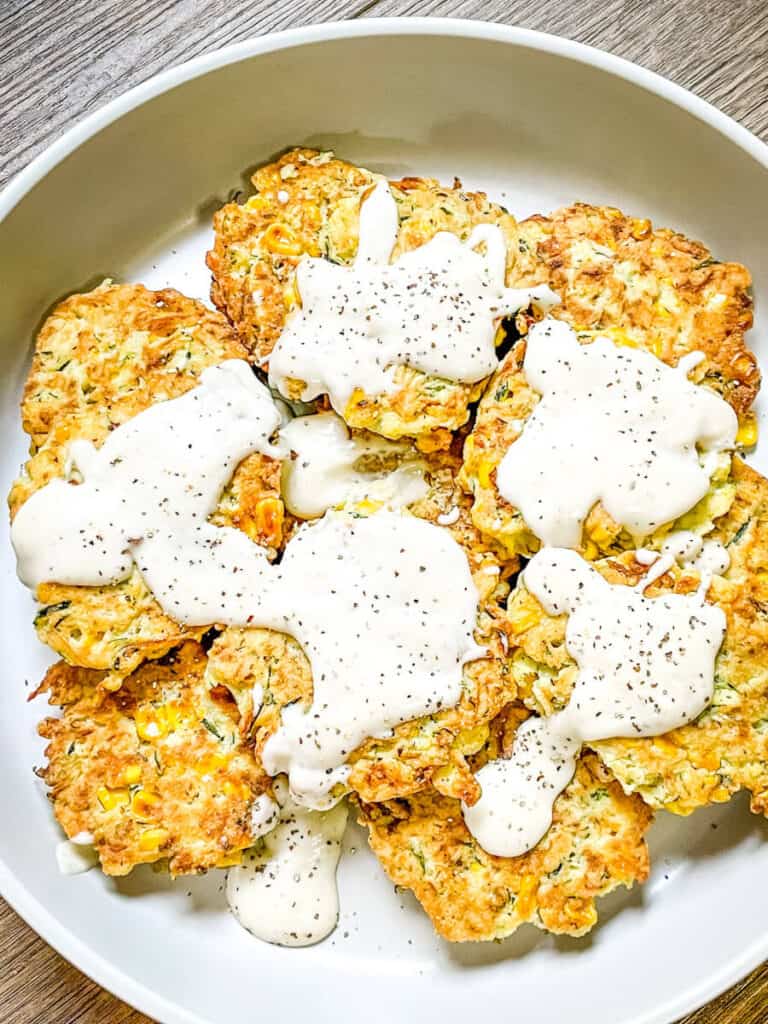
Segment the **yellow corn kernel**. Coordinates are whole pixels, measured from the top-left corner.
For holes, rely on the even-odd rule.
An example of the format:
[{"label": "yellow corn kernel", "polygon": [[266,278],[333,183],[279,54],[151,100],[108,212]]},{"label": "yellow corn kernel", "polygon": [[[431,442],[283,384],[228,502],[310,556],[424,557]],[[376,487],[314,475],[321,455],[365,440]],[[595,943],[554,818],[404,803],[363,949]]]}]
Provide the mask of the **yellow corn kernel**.
[{"label": "yellow corn kernel", "polygon": [[365,499],[354,504],[354,510],[364,515],[372,515],[383,507],[383,502],[369,499]]},{"label": "yellow corn kernel", "polygon": [[719,786],[711,793],[710,798],[712,801],[717,803],[726,802],[731,799],[731,792],[723,785]]},{"label": "yellow corn kernel", "polygon": [[217,865],[220,868],[226,868],[236,866],[242,864],[243,856],[242,851],[233,851],[223,856]]},{"label": "yellow corn kernel", "polygon": [[603,523],[599,520],[587,526],[586,531],[588,535],[599,547],[606,548],[612,543],[615,537],[615,533],[608,529]]},{"label": "yellow corn kernel", "polygon": [[260,211],[270,208],[271,203],[261,195],[256,195],[249,198],[244,205],[248,209]]},{"label": "yellow corn kernel", "polygon": [[217,753],[213,753],[199,759],[196,763],[196,769],[201,776],[213,774],[225,767],[228,763],[228,759],[223,755]]},{"label": "yellow corn kernel", "polygon": [[587,538],[582,545],[583,555],[586,560],[591,561],[595,560],[599,556],[599,551],[596,544]]},{"label": "yellow corn kernel", "polygon": [[494,342],[495,347],[498,348],[504,341],[506,337],[506,332],[503,326],[500,324],[496,331]]},{"label": "yellow corn kernel", "polygon": [[516,634],[520,634],[527,631],[539,622],[541,618],[541,613],[539,608],[523,605],[513,608],[510,612],[509,619],[512,631]]},{"label": "yellow corn kernel", "polygon": [[166,724],[158,713],[160,709],[145,707],[139,707],[136,712],[134,718],[134,722],[137,734],[141,740],[150,741],[164,737],[168,731]]},{"label": "yellow corn kernel", "polygon": [[151,818],[154,812],[161,802],[160,798],[157,794],[141,788],[134,796],[132,800],[131,807],[132,811],[137,818],[146,820]]},{"label": "yellow corn kernel", "polygon": [[740,424],[736,436],[736,444],[743,448],[753,447],[757,443],[758,437],[758,426],[756,416],[754,412],[749,412]]},{"label": "yellow corn kernel", "polygon": [[476,874],[483,872],[483,865],[478,861],[473,861],[470,867],[470,871]]},{"label": "yellow corn kernel", "polygon": [[279,537],[282,528],[283,518],[283,503],[279,498],[269,497],[260,501],[254,510],[254,520],[258,532],[265,537]]},{"label": "yellow corn kernel", "polygon": [[656,737],[653,741],[653,747],[662,754],[666,756],[679,757],[680,753],[680,748],[668,738],[664,737]]},{"label": "yellow corn kernel", "polygon": [[697,768],[705,769],[708,771],[716,771],[720,766],[720,756],[715,752],[710,751],[708,752],[704,751],[702,752],[692,751],[690,755],[693,765]]},{"label": "yellow corn kernel", "polygon": [[129,765],[124,771],[122,775],[122,779],[125,784],[129,786],[137,784],[141,781],[142,773],[141,765]]},{"label": "yellow corn kernel", "polygon": [[598,332],[589,332],[597,335],[608,334],[613,342],[617,345],[622,347],[637,348],[637,342],[626,333],[626,331],[620,328],[613,328],[609,330]]},{"label": "yellow corn kernel", "polygon": [[495,464],[488,458],[482,459],[478,465],[476,473],[478,481],[483,488],[489,488],[491,485],[490,474],[495,468]]},{"label": "yellow corn kernel", "polygon": [[648,237],[651,231],[651,221],[647,219],[642,219],[636,218],[631,221],[630,230],[632,237],[636,240],[641,240]]},{"label": "yellow corn kernel", "polygon": [[119,806],[126,805],[131,797],[127,788],[119,788],[111,789],[105,786],[101,786],[97,791],[97,797],[104,811],[110,811]]},{"label": "yellow corn kernel", "polygon": [[531,874],[523,876],[515,904],[515,908],[521,918],[526,919],[532,915],[535,909],[535,897],[538,886],[538,880],[536,876]]},{"label": "yellow corn kernel", "polygon": [[479,725],[468,729],[461,730],[454,740],[453,747],[463,754],[473,754],[480,750],[487,741],[489,734],[489,727],[486,725]]},{"label": "yellow corn kernel", "polygon": [[692,813],[693,809],[692,807],[680,801],[673,801],[663,805],[664,809],[679,816],[688,816]]},{"label": "yellow corn kernel", "polygon": [[289,225],[279,222],[275,222],[268,227],[261,237],[261,246],[269,251],[278,255],[289,256],[297,256],[301,254],[302,247],[294,231]]},{"label": "yellow corn kernel", "polygon": [[285,306],[289,310],[299,305],[300,301],[300,297],[297,285],[294,278],[284,289],[283,294]]},{"label": "yellow corn kernel", "polygon": [[167,829],[159,828],[154,828],[145,831],[140,835],[138,843],[139,847],[142,851],[147,852],[158,850],[168,841],[170,834]]},{"label": "yellow corn kernel", "polygon": [[147,741],[159,739],[164,737],[177,728],[181,720],[181,712],[179,708],[171,703],[157,707],[142,707],[138,708],[134,717],[134,721],[137,733],[140,739]]},{"label": "yellow corn kernel", "polygon": [[321,227],[323,220],[323,215],[319,205],[314,204],[305,204],[302,208],[302,214],[305,224],[311,229],[316,230]]}]

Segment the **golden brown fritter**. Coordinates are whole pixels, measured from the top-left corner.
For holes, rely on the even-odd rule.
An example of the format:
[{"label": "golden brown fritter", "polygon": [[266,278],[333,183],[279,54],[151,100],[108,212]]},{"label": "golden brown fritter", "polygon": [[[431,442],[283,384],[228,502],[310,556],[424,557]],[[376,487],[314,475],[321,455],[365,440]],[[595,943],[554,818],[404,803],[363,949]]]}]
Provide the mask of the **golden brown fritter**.
[{"label": "golden brown fritter", "polygon": [[[727,618],[726,637],[716,661],[714,699],[697,721],[657,738],[619,739],[590,744],[628,792],[637,792],[652,806],[684,815],[709,802],[723,802],[742,787],[751,791],[754,811],[768,812],[768,482],[740,460],[734,462],[738,493],[730,512],[714,534],[727,546],[732,564],[724,577],[713,577],[708,599],[721,607]],[[565,646],[566,617],[548,617],[534,597],[520,584],[510,601],[509,612],[514,642],[520,646],[512,653],[512,670],[526,704],[547,714],[567,704],[575,673],[575,664]],[[599,562],[595,566],[610,582],[634,585],[647,570],[627,552],[618,558]],[[699,586],[699,574],[693,569],[675,569],[647,590],[650,597],[666,588],[687,594]]]},{"label": "golden brown fritter", "polygon": [[[436,524],[438,517],[455,508],[456,521],[445,527],[465,551],[480,597],[476,641],[488,649],[489,657],[465,665],[463,691],[459,705],[396,727],[392,738],[367,741],[350,756],[350,787],[368,800],[376,801],[413,793],[429,785],[473,803],[480,793],[465,757],[481,748],[488,736],[488,723],[516,694],[508,673],[506,653],[505,614],[502,604],[509,591],[509,578],[518,563],[500,557],[471,524],[468,512],[468,500],[456,483],[457,457],[447,452],[431,457],[428,474],[429,494],[410,508],[412,513]],[[280,724],[280,708],[296,700],[311,701],[312,685],[310,665],[297,642],[290,637],[269,630],[229,628],[214,643],[210,652],[209,679],[231,690],[255,739],[259,750]],[[253,686],[258,685],[264,693],[264,705],[253,723]],[[371,514],[371,507],[364,512],[354,505],[354,515]]]},{"label": "golden brown fritter", "polygon": [[148,662],[127,678],[118,693],[109,693],[100,684],[103,673],[58,663],[49,670],[38,692],[48,692],[50,704],[63,708],[63,717],[44,720],[39,731],[49,742],[46,751],[48,765],[40,773],[48,786],[57,819],[69,837],[90,832],[105,874],[123,875],[139,864],[166,860],[172,874],[192,873],[237,862],[239,852],[252,844],[251,811],[254,799],[270,785],[250,748],[241,741],[238,711],[227,691],[209,689],[205,674],[207,658],[201,645],[189,641],[161,661]]},{"label": "golden brown fritter", "polygon": [[[551,314],[571,324],[584,344],[603,334],[617,343],[648,350],[670,365],[676,365],[681,356],[698,349],[706,356],[692,373],[692,379],[716,391],[734,407],[744,425],[738,441],[754,444],[754,425],[748,413],[761,381],[755,358],[745,345],[744,334],[752,322],[749,273],[741,264],[715,262],[706,248],[666,229],[653,231],[649,222],[630,219],[616,210],[579,204],[557,211],[551,218],[534,217],[520,225],[520,254],[513,273],[515,285],[546,283],[560,294],[562,302]],[[540,399],[524,375],[525,341],[522,337],[505,357],[481,399],[473,431],[467,441],[462,483],[474,495],[473,520],[483,532],[503,543],[514,553],[531,554],[540,546],[516,509],[500,495],[496,486],[496,469]],[[598,503],[587,517],[581,551],[588,558],[634,547],[632,539]],[[713,481],[713,489],[697,510],[697,527],[726,512],[731,491],[725,461]],[[526,316],[518,317],[518,327],[527,331]]]},{"label": "golden brown fritter", "polygon": [[[31,437],[30,458],[8,496],[12,517],[32,492],[64,472],[70,441],[84,438],[99,446],[110,431],[156,402],[177,397],[194,386],[204,368],[231,358],[245,358],[246,352],[222,316],[172,290],[152,292],[139,285],[103,285],[88,294],[71,296],[58,305],[40,331],[22,403],[23,426]],[[157,657],[187,637],[200,637],[205,630],[183,628],[164,614],[136,570],[126,581],[107,587],[74,587],[45,582],[36,594],[42,606],[35,622],[41,639],[72,664],[95,669],[111,669],[110,686],[148,657]],[[237,526],[274,555],[282,542],[283,505],[280,496],[280,462],[256,452],[240,464],[213,517],[215,524]]]},{"label": "golden brown fritter", "polygon": [[[255,360],[264,366],[283,328],[288,311],[299,301],[294,282],[296,266],[303,255],[322,256],[337,263],[351,263],[357,251],[360,205],[375,184],[375,175],[324,153],[298,148],[285,154],[276,162],[259,169],[252,178],[256,193],[243,204],[229,203],[214,215],[215,242],[207,261],[213,275],[212,299],[231,320]],[[394,393],[373,397],[355,391],[343,416],[351,426],[370,430],[391,438],[420,437],[428,448],[449,446],[449,433],[467,422],[470,403],[478,398],[484,385],[459,383],[432,377],[407,367],[399,367],[396,376],[398,388]],[[458,183],[448,189],[432,179],[407,178],[390,183],[401,223],[393,258],[424,244],[438,232],[445,229],[465,239],[477,223],[496,223],[504,233],[509,255],[508,273],[518,247],[515,219],[480,193],[464,193]],[[299,397],[303,387],[298,384],[294,397]]]},{"label": "golden brown fritter", "polygon": [[[407,798],[379,804],[359,804],[359,820],[369,828],[369,843],[393,882],[413,891],[440,935],[451,941],[503,939],[526,921],[551,932],[580,936],[597,923],[596,899],[622,885],[628,887],[648,877],[648,852],[643,838],[653,814],[638,797],[627,796],[594,754],[586,754],[580,759],[574,779],[555,803],[552,828],[533,850],[518,858],[501,858],[486,853],[465,827],[459,801],[428,790]],[[526,713],[512,707],[495,721],[489,749],[477,761],[510,754],[515,730]]]},{"label": "golden brown fritter", "polygon": [[704,245],[666,228],[654,229],[649,220],[629,217],[617,209],[576,203],[547,217],[535,216],[519,225],[519,255],[515,265],[515,284],[546,283],[561,296],[562,304],[551,313],[580,331],[601,332],[651,352],[670,365],[676,365],[681,356],[697,349],[706,355],[695,376],[720,393],[741,416],[750,409],[761,381],[756,358],[745,346],[744,334],[753,322],[750,273],[742,264],[717,261]]}]

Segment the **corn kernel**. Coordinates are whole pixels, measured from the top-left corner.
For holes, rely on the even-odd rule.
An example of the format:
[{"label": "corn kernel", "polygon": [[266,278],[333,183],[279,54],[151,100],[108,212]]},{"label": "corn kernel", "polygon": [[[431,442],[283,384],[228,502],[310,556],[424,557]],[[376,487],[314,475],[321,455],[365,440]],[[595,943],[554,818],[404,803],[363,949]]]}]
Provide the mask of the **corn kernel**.
[{"label": "corn kernel", "polygon": [[123,782],[128,786],[137,784],[141,781],[142,773],[141,765],[129,765],[124,771],[122,777]]},{"label": "corn kernel", "polygon": [[540,610],[533,607],[519,606],[511,611],[509,618],[510,623],[513,633],[518,634],[524,633],[538,623],[541,618]]},{"label": "corn kernel", "polygon": [[599,551],[596,544],[591,540],[585,540],[582,545],[583,555],[586,560],[591,561],[595,560],[599,556]]},{"label": "corn kernel", "polygon": [[598,547],[607,548],[613,541],[615,537],[615,531],[609,530],[602,522],[598,521],[587,526],[586,532]]},{"label": "corn kernel", "polygon": [[715,752],[700,752],[692,751],[690,756],[693,764],[696,768],[706,769],[708,771],[717,771],[720,766],[720,756]]},{"label": "corn kernel", "polygon": [[167,731],[156,713],[157,709],[143,707],[139,707],[136,712],[134,717],[134,721],[137,734],[141,740],[149,741],[164,737]]},{"label": "corn kernel", "polygon": [[132,800],[131,807],[132,811],[137,818],[146,820],[151,818],[158,805],[161,803],[160,797],[156,794],[150,791],[142,789],[135,794]]},{"label": "corn kernel", "polygon": [[276,222],[268,227],[261,237],[261,246],[269,251],[278,255],[289,256],[297,256],[301,254],[302,247],[293,229],[287,224]]},{"label": "corn kernel", "polygon": [[488,739],[489,733],[489,729],[487,725],[479,725],[474,727],[462,730],[456,737],[453,744],[454,748],[465,754],[470,754],[475,753],[481,749]]},{"label": "corn kernel", "polygon": [[470,871],[476,874],[482,873],[483,868],[482,864],[477,861],[473,861],[470,867]]},{"label": "corn kernel", "polygon": [[111,789],[105,786],[101,786],[97,791],[97,797],[104,811],[110,811],[119,806],[125,805],[129,802],[130,796],[128,789],[124,788],[119,788]]},{"label": "corn kernel", "polygon": [[482,459],[478,465],[476,474],[478,481],[483,488],[489,488],[491,485],[490,474],[495,468],[495,464],[489,459]]},{"label": "corn kernel", "polygon": [[754,413],[750,411],[740,424],[736,436],[736,443],[739,447],[746,448],[754,446],[757,442],[758,438],[758,426],[756,417]]},{"label": "corn kernel", "polygon": [[284,288],[283,294],[285,306],[289,310],[299,305],[300,297],[297,285],[295,279]]},{"label": "corn kernel", "polygon": [[271,497],[264,499],[258,503],[254,511],[254,521],[260,534],[266,537],[279,539],[282,528],[283,518],[283,503],[279,498]]},{"label": "corn kernel", "polygon": [[729,801],[731,797],[731,792],[723,785],[719,786],[711,793],[710,798],[713,802],[720,803]]},{"label": "corn kernel", "polygon": [[651,231],[651,221],[647,219],[632,219],[630,230],[632,237],[636,240],[641,240],[648,237]]},{"label": "corn kernel", "polygon": [[170,835],[167,829],[159,828],[154,828],[143,832],[139,838],[138,844],[140,849],[145,852],[156,851],[167,842]]},{"label": "corn kernel", "polygon": [[244,205],[247,208],[253,210],[261,211],[270,207],[270,202],[260,195],[256,195],[249,198]]},{"label": "corn kernel", "polygon": [[515,908],[521,918],[525,919],[531,916],[535,909],[535,897],[538,887],[538,878],[534,875],[525,875],[522,880],[517,896],[515,904]]}]

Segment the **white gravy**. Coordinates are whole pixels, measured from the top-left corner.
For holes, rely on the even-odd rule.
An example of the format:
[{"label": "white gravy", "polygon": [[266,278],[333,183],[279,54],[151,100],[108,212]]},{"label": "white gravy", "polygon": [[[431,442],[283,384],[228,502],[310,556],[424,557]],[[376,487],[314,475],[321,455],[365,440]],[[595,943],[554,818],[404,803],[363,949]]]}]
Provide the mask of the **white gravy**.
[{"label": "white gravy", "polygon": [[258,938],[274,944],[297,947],[311,945],[325,938],[336,926],[339,910],[336,874],[347,817],[346,804],[340,804],[325,812],[312,811],[301,807],[290,798],[281,780],[276,780],[275,789],[280,805],[278,822],[259,845],[245,853],[243,864],[228,871],[226,890],[229,906],[241,925]]},{"label": "white gravy", "polygon": [[[286,506],[294,515],[304,519],[319,518],[327,509],[366,499],[391,507],[401,507],[409,505],[425,496],[428,490],[424,475],[424,464],[408,445],[374,437],[352,437],[343,420],[332,412],[294,418],[280,432],[281,441],[293,456],[283,464],[282,491]],[[393,468],[375,469],[376,461],[397,459],[403,463]],[[367,460],[373,468],[359,468]]]},{"label": "white gravy", "polygon": [[732,408],[715,393],[688,380],[686,374],[701,356],[694,353],[673,370],[649,353],[617,345],[605,337],[581,346],[574,331],[563,322],[549,319],[536,324],[529,333],[524,364],[525,376],[541,398],[518,438],[509,448],[496,471],[499,494],[519,510],[528,526],[545,545],[574,548],[581,540],[583,521],[597,501],[639,542],[659,527],[680,517],[706,494],[719,454],[734,446],[738,420]]},{"label": "white gravy", "polygon": [[505,288],[506,248],[499,226],[479,224],[464,243],[450,232],[439,232],[427,243],[389,263],[398,228],[397,206],[386,181],[380,181],[361,206],[358,254],[353,266],[337,265],[324,258],[304,256],[297,266],[296,280],[302,304],[290,316],[269,359],[270,384],[285,394],[287,380],[304,381],[303,401],[328,393],[333,407],[342,415],[356,387],[373,396],[393,390],[395,367],[404,365],[450,381],[476,382],[490,375],[497,366],[494,340],[498,321],[533,302],[546,309],[559,300],[546,285],[530,289]]},{"label": "white gravy", "polygon": [[661,735],[695,719],[711,701],[714,684],[714,663],[725,633],[725,615],[720,608],[704,603],[702,590],[692,596],[666,593],[649,600],[640,589],[610,584],[574,551],[546,547],[533,558],[524,571],[524,584],[550,615],[569,614],[565,645],[578,666],[578,673],[567,708],[548,717],[530,718],[520,727],[509,759],[492,761],[476,774],[483,792],[478,803],[462,810],[468,827],[485,851],[500,856],[518,856],[534,847],[551,825],[553,802],[571,779],[582,743],[613,738]]}]

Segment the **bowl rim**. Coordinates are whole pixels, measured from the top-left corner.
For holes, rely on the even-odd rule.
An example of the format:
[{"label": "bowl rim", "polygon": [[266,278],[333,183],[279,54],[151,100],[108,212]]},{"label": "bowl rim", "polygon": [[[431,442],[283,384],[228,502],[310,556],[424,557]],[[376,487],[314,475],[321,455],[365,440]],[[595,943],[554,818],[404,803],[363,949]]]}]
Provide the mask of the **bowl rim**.
[{"label": "bowl rim", "polygon": [[[4,220],[23,199],[52,170],[89,139],[130,111],[186,82],[226,66],[266,54],[319,42],[381,36],[425,36],[466,38],[501,43],[550,54],[591,66],[639,87],[680,108],[711,127],[768,170],[768,145],[706,100],[650,70],[608,52],[552,34],[488,21],[438,17],[389,17],[327,22],[288,29],[240,41],[198,56],[160,72],[118,96],[74,124],[21,169],[0,192],[0,223]],[[118,968],[70,932],[16,877],[0,856],[0,895],[52,948],[98,984],[137,1009],[164,1024],[212,1024],[207,1020],[178,1006]],[[690,988],[656,1009],[632,1019],[631,1024],[668,1024],[708,1002],[768,958],[768,929],[765,935],[696,987]]]}]

